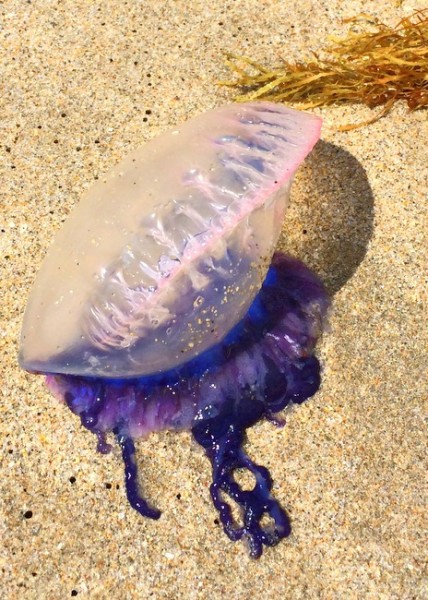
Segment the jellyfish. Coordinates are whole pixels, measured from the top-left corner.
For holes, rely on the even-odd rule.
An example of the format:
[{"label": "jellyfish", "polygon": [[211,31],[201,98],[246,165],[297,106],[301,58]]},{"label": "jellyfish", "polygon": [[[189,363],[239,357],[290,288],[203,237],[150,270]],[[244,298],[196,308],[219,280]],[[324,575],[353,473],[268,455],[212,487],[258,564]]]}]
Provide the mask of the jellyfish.
[{"label": "jellyfish", "polygon": [[[270,471],[254,462],[243,449],[247,429],[263,418],[279,424],[278,412],[315,394],[320,384],[320,365],[313,351],[323,329],[330,302],[322,282],[300,261],[275,250],[287,206],[293,174],[320,137],[321,120],[317,116],[268,102],[227,105],[204,113],[163,134],[133,152],[88,190],[58,233],[31,290],[23,322],[19,359],[24,370],[45,375],[48,388],[79,417],[83,426],[96,435],[98,452],[109,453],[112,438],[119,444],[124,462],[126,495],[131,506],[146,518],[159,519],[160,513],[139,490],[135,442],[159,430],[190,430],[210,461],[212,469],[211,498],[228,538],[247,541],[251,557],[259,558],[265,546],[273,546],[291,533],[289,516],[273,495]],[[253,475],[253,489],[243,489],[236,475],[243,470]],[[241,520],[234,518],[233,503],[239,507]]]}]

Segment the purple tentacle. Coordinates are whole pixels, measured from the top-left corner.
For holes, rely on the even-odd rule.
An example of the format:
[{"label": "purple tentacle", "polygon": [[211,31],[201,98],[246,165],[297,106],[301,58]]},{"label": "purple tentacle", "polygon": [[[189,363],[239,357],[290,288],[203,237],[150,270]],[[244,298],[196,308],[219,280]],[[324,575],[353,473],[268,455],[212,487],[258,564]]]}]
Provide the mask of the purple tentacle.
[{"label": "purple tentacle", "polygon": [[120,434],[117,437],[119,444],[122,450],[122,455],[125,467],[125,485],[128,500],[131,506],[143,516],[156,520],[161,516],[161,512],[157,509],[149,506],[145,499],[140,495],[138,484],[138,472],[135,457],[135,446],[133,440],[128,436]]},{"label": "purple tentacle", "polygon": [[[320,384],[320,365],[313,351],[317,339],[322,331],[329,304],[329,299],[321,282],[301,262],[276,253],[262,288],[245,316],[219,343],[178,368],[134,379],[105,379],[52,374],[47,376],[48,385],[57,396],[64,399],[71,410],[80,417],[82,424],[98,437],[98,451],[105,453],[111,449],[105,438],[107,432],[114,432],[121,447],[125,470],[126,493],[131,506],[141,514],[153,519],[159,519],[160,511],[150,506],[139,491],[134,440],[146,436],[153,430],[191,428],[195,439],[204,449],[212,465],[211,496],[226,533],[231,540],[247,539],[252,557],[260,557],[264,546],[273,546],[290,533],[290,521],[285,511],[271,494],[272,480],[267,469],[253,462],[243,450],[246,430],[263,417],[280,426],[285,423],[277,413],[292,403],[301,403],[316,392]],[[236,470],[245,470],[256,479],[252,490],[243,490],[236,480]],[[241,509],[242,525],[235,521],[232,510],[233,502]]]},{"label": "purple tentacle", "polygon": [[[274,546],[282,539],[290,534],[291,528],[289,519],[285,511],[271,493],[272,485],[272,479],[269,472],[266,468],[254,463],[242,448],[245,434],[245,430],[236,423],[229,426],[226,432],[219,430],[214,422],[210,428],[205,421],[193,428],[193,433],[196,439],[205,449],[206,454],[211,462],[213,482],[210,487],[211,496],[215,507],[218,511],[225,532],[233,542],[243,538],[248,541],[250,554],[253,558],[258,558],[263,553],[263,546]],[[243,490],[235,480],[233,476],[237,469],[246,469],[254,475],[256,482],[253,490]],[[243,520],[243,526],[238,526],[233,517],[230,504],[223,498],[225,494],[240,507]],[[260,522],[267,515],[273,520],[273,525],[265,526]]]}]

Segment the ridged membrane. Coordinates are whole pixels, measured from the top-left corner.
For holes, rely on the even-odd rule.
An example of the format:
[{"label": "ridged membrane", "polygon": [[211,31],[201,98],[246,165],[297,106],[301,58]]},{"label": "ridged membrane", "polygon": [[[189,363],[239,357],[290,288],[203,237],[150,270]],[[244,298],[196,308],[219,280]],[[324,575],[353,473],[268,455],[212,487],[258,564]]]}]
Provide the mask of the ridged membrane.
[{"label": "ridged membrane", "polygon": [[220,341],[244,315],[259,289],[266,273],[281,227],[293,173],[318,139],[321,120],[315,116],[281,106],[263,102],[226,106],[201,115],[151,141],[125,159],[86,193],[58,234],[44,262],[29,299],[23,326],[20,362],[24,368],[36,371],[110,377],[130,377],[159,372],[178,366]]}]

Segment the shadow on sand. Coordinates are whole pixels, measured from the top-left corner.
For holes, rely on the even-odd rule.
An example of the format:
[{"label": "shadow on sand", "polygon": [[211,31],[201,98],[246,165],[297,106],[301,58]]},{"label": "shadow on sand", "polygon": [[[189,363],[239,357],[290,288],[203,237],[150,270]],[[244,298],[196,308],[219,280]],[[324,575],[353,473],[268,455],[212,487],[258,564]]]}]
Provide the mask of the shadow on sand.
[{"label": "shadow on sand", "polygon": [[286,216],[285,225],[277,248],[301,259],[322,278],[330,294],[335,294],[353,275],[364,258],[373,232],[374,200],[364,167],[349,152],[333,144],[320,141],[297,174],[292,191],[291,203]]}]

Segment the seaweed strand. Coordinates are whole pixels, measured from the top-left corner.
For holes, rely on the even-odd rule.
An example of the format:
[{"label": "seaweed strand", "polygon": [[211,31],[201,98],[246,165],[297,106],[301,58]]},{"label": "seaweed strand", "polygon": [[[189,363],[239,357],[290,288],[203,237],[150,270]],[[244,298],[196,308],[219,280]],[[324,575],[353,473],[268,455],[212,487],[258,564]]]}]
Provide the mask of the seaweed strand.
[{"label": "seaweed strand", "polygon": [[404,100],[410,111],[426,108],[428,104],[428,8],[403,19],[393,28],[363,15],[344,21],[353,23],[362,19],[374,26],[374,31],[351,33],[344,39],[331,38],[332,44],[326,47],[322,58],[313,52],[310,60],[293,63],[285,62],[273,69],[264,66],[249,58],[226,52],[226,64],[237,76],[237,80],[220,82],[224,86],[239,88],[243,91],[234,99],[244,102],[258,99],[299,104],[300,108],[307,109],[324,106],[361,103],[372,109],[382,107],[376,115],[363,123],[340,127],[339,130],[350,130],[376,121],[388,113],[397,101]]}]

